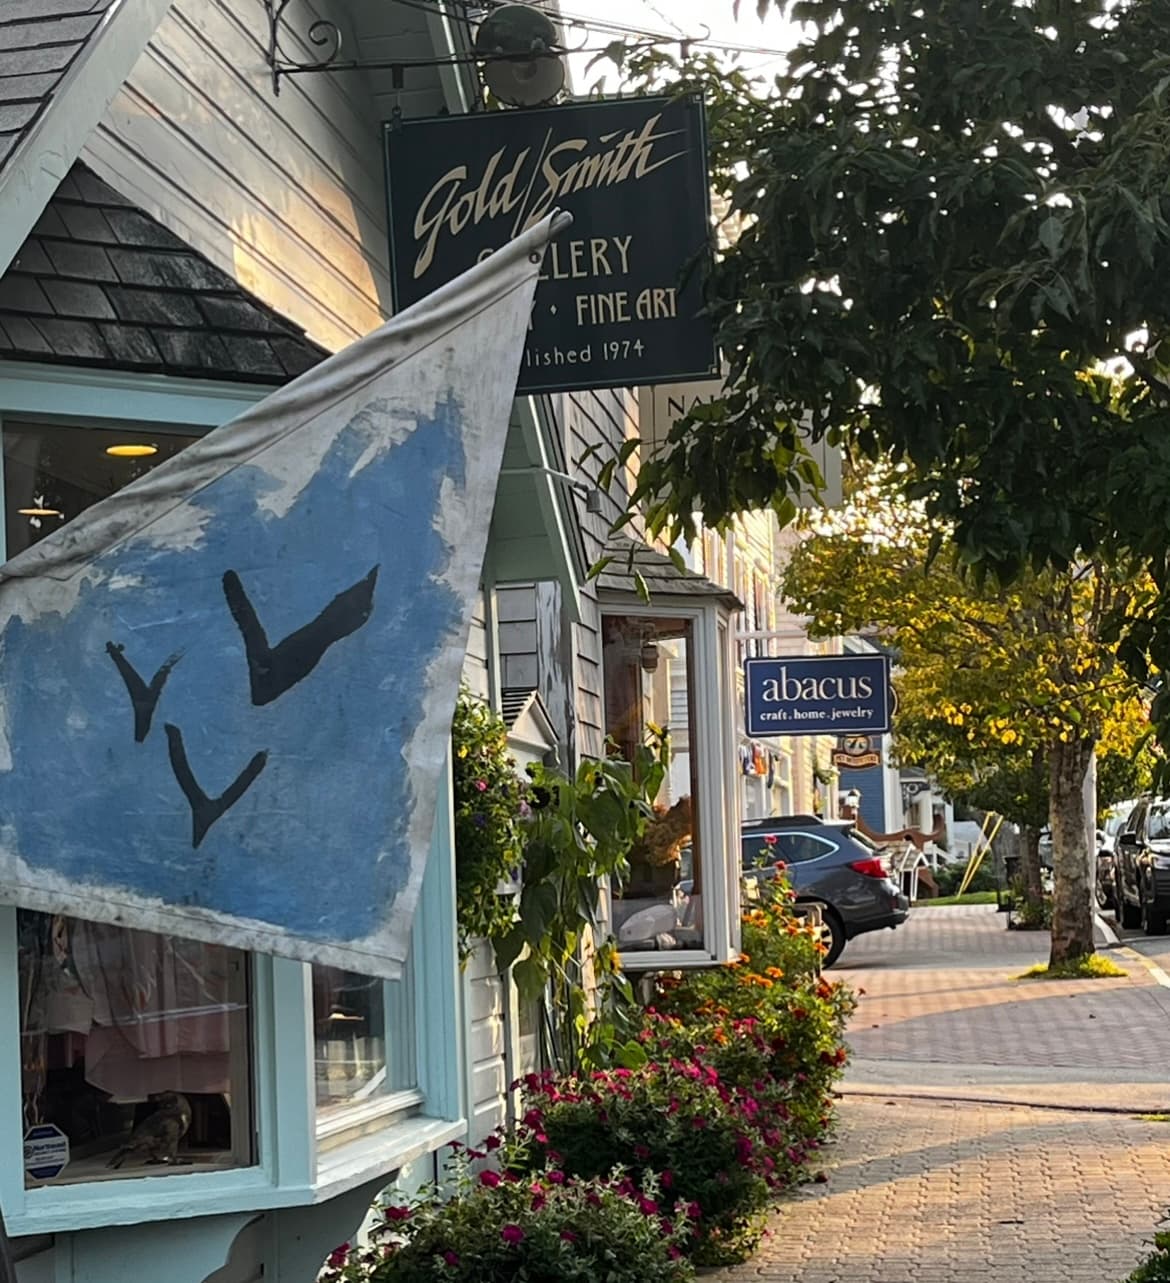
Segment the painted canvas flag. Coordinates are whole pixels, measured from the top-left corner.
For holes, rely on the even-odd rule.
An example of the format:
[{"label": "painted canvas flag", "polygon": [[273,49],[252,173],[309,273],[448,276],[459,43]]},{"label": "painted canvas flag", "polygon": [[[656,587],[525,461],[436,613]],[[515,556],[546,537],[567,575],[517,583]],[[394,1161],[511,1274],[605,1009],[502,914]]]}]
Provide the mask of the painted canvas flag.
[{"label": "painted canvas flag", "polygon": [[0,901],[392,976],[400,972],[430,842],[452,716],[534,291],[552,218],[0,568]]}]

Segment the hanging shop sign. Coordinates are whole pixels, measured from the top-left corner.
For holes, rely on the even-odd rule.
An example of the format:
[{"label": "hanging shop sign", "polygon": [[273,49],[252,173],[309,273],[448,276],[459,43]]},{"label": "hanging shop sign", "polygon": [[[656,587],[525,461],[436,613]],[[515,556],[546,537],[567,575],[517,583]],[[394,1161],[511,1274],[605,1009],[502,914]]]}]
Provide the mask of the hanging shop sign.
[{"label": "hanging shop sign", "polygon": [[717,369],[711,324],[701,313],[701,267],[708,250],[710,229],[704,110],[700,98],[637,97],[520,111],[500,111],[396,122],[385,131],[394,308],[410,305],[488,255],[556,207],[574,215],[573,230],[550,247],[537,291],[517,391],[527,393],[621,387],[708,377]]},{"label": "hanging shop sign", "polygon": [[[722,398],[726,392],[726,368],[723,377],[693,382],[662,384],[641,388],[639,392],[639,431],[646,454],[651,456],[663,447],[674,424],[696,407],[710,404]],[[803,507],[839,508],[842,504],[842,466],[840,449],[831,447],[824,437],[813,443],[807,427],[802,426],[799,432],[810,455],[816,463],[824,484],[814,499],[810,492],[802,491],[799,503]]]},{"label": "hanging shop sign", "polygon": [[351,345],[0,567],[0,901],[391,977],[400,974],[432,837],[467,637],[478,591],[531,300],[553,222],[551,218],[421,304]]},{"label": "hanging shop sign", "polygon": [[831,764],[836,767],[846,769],[861,769],[869,767],[880,766],[882,761],[880,738],[861,735],[847,735],[839,738],[837,747],[831,752]]},{"label": "hanging shop sign", "polygon": [[746,733],[750,736],[829,735],[880,735],[890,729],[891,693],[888,658],[882,654],[769,658],[745,659]]}]

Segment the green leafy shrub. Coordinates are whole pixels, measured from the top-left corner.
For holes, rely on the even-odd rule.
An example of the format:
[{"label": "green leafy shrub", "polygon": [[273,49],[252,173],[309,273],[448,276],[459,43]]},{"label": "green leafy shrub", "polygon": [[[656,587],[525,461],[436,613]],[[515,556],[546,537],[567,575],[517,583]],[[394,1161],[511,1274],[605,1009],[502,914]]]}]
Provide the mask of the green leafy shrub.
[{"label": "green leafy shrub", "polygon": [[750,1026],[769,1049],[769,1074],[787,1085],[793,1106],[805,1121],[805,1135],[815,1137],[828,1126],[830,1088],[845,1064],[844,1031],[856,1001],[845,985],[828,981],[816,972],[823,948],[815,927],[793,913],[790,890],[782,877],[761,886],[761,899],[745,911],[742,918],[743,952],[738,962],[713,970],[659,976],[652,1013],[677,1020],[688,1038],[709,1048],[732,1031]]},{"label": "green leafy shrub", "polygon": [[[965,861],[957,861],[941,865],[933,874],[941,896],[948,896],[957,894],[965,876],[967,865]],[[983,859],[966,890],[970,892],[979,892],[996,891],[998,883],[993,860],[989,855]]]},{"label": "green leafy shrub", "polygon": [[680,1247],[690,1231],[685,1216],[669,1220],[659,1213],[656,1184],[634,1187],[622,1177],[570,1182],[557,1169],[520,1177],[488,1170],[475,1177],[465,1162],[458,1166],[455,1194],[428,1186],[410,1206],[386,1208],[386,1220],[367,1247],[352,1249],[347,1244],[333,1253],[318,1283],[560,1283],[688,1283],[694,1274]]},{"label": "green leafy shrub", "polygon": [[721,1084],[716,1071],[695,1061],[651,1064],[638,1071],[618,1069],[580,1076],[530,1075],[525,1081],[526,1114],[520,1132],[524,1170],[558,1167],[569,1180],[594,1180],[620,1168],[625,1174],[620,1187],[628,1194],[648,1181],[658,1182],[657,1207],[672,1223],[683,1213],[693,1221],[689,1253],[701,1264],[720,1264],[745,1260],[759,1241],[768,1194],[768,1167],[756,1144],[755,1127],[747,1097]]},{"label": "green leafy shrub", "polygon": [[1127,1279],[1125,1283],[1170,1283],[1170,1231],[1160,1231],[1154,1234],[1154,1253],[1139,1265]]},{"label": "green leafy shrub", "polygon": [[466,959],[476,937],[493,938],[508,932],[516,916],[513,900],[498,893],[500,883],[509,879],[522,861],[522,820],[527,811],[526,786],[516,772],[516,763],[508,752],[506,726],[501,718],[467,691],[460,692],[452,725],[454,834],[459,941],[461,957]]}]

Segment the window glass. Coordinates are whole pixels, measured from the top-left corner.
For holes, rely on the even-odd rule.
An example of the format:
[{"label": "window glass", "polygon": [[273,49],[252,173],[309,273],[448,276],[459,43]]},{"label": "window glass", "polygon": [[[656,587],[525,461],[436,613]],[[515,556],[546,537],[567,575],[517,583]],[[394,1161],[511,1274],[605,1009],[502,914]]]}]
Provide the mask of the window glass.
[{"label": "window glass", "polygon": [[408,965],[401,980],[387,981],[336,968],[314,965],[312,971],[316,1098],[319,1122],[336,1116],[348,1108],[366,1103],[374,1104],[387,1095],[417,1086],[413,1035],[413,983]]},{"label": "window glass", "polygon": [[[252,1163],[249,1086],[248,966],[246,954],[225,947],[18,909],[22,1106],[26,1137],[26,1185],[57,1184],[239,1166]],[[63,1158],[60,1173],[47,1174]]]},{"label": "window glass", "polygon": [[105,429],[11,422],[6,419],[3,424],[4,482],[7,557],[14,557],[77,515],[140,477],[196,440],[196,436],[136,428]]},{"label": "window glass", "polygon": [[835,850],[834,844],[811,834],[794,832],[779,835],[778,846],[781,859],[790,864],[801,863],[822,858]]},{"label": "window glass", "polygon": [[1161,840],[1170,837],[1170,808],[1165,803],[1150,807],[1147,823],[1147,838],[1154,840]]},{"label": "window glass", "polygon": [[[239,951],[156,934],[18,910],[22,1103],[26,1133],[26,1167],[28,1184],[72,1182],[245,1165],[253,1161],[247,956]],[[128,426],[106,429],[4,420],[2,432],[7,556],[15,556],[196,440],[197,436]]]},{"label": "window glass", "polygon": [[[651,727],[670,728],[671,767],[655,802],[656,814],[641,845],[631,855],[629,876],[624,886],[615,888],[613,914],[618,943],[626,951],[695,949],[703,947],[703,855],[695,829],[697,785],[693,624],[690,620],[608,613],[603,619],[603,652],[606,734],[620,754],[633,762],[637,749],[651,738]],[[682,852],[690,845],[688,877],[682,875]]]}]

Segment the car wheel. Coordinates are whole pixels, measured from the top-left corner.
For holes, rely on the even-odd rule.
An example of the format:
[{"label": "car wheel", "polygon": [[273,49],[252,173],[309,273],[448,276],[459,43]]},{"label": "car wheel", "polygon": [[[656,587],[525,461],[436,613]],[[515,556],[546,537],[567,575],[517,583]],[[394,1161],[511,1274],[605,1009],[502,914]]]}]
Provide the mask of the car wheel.
[{"label": "car wheel", "polygon": [[1120,915],[1121,925],[1125,928],[1135,928],[1141,925],[1142,912],[1141,907],[1132,905],[1121,895],[1120,900]]},{"label": "car wheel", "polygon": [[1141,906],[1141,926],[1146,935],[1159,935],[1165,933],[1167,925],[1167,910],[1165,906],[1159,904],[1155,898],[1143,894]]},{"label": "car wheel", "polygon": [[827,968],[833,966],[840,956],[846,944],[846,937],[843,924],[835,912],[826,906],[822,906],[822,913],[824,928],[824,940],[829,948],[822,961],[822,967]]}]

